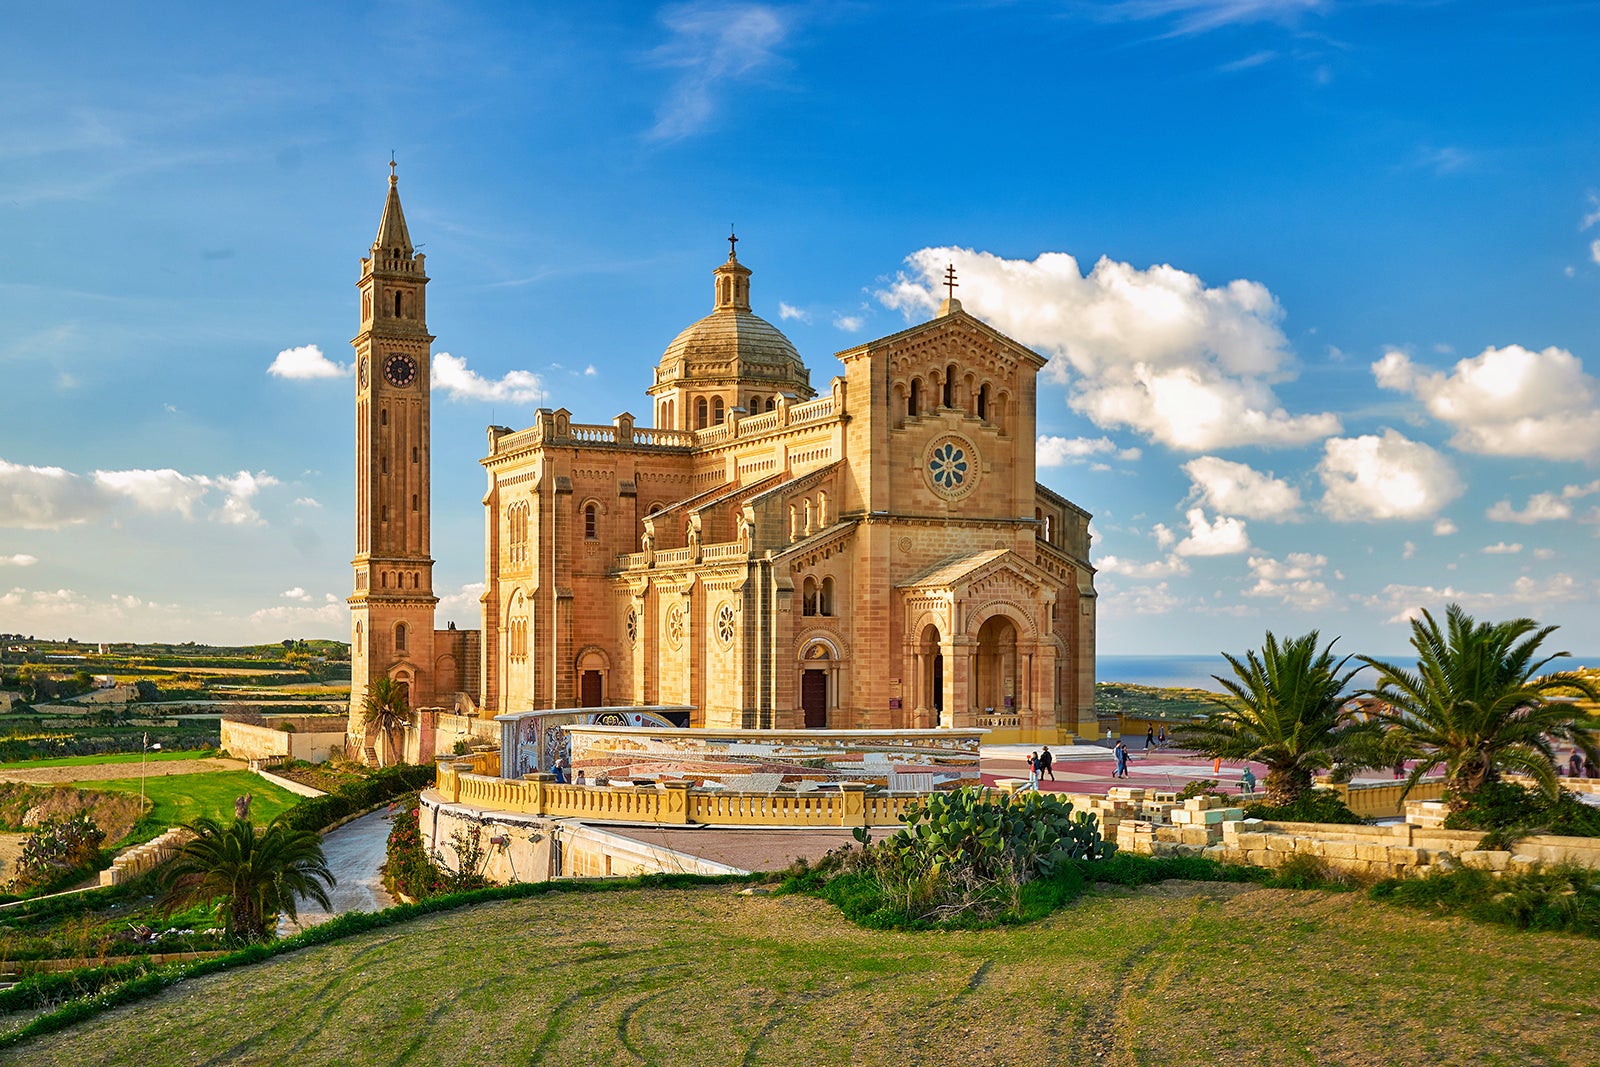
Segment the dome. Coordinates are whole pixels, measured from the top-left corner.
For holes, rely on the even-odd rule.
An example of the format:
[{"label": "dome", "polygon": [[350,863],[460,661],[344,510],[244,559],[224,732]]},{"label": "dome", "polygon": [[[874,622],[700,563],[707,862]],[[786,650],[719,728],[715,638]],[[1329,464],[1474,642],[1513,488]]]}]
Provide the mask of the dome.
[{"label": "dome", "polygon": [[773,325],[748,310],[722,308],[687,327],[669,344],[662,357],[662,364],[682,363],[691,365],[720,364],[760,365],[770,367],[801,364],[798,351],[785,335]]},{"label": "dome", "polygon": [[728,408],[745,401],[770,400],[781,392],[802,400],[815,396],[808,373],[795,346],[780,330],[751,311],[749,293],[751,271],[737,260],[731,246],[737,238],[731,237],[729,259],[714,270],[714,310],[679,333],[662,355],[650,393],[656,397],[687,388],[695,395],[722,396]]}]

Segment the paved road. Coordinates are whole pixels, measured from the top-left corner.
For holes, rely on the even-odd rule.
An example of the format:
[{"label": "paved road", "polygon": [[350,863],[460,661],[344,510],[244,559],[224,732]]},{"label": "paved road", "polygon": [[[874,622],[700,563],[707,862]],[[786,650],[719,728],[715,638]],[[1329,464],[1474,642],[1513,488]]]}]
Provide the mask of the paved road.
[{"label": "paved road", "polygon": [[332,908],[325,910],[313,900],[300,901],[298,925],[280,920],[279,934],[284,937],[348,911],[378,911],[393,905],[396,901],[383,889],[379,868],[385,860],[386,842],[390,827],[390,813],[381,808],[332,831],[323,838],[324,853],[338,882],[329,892]]}]

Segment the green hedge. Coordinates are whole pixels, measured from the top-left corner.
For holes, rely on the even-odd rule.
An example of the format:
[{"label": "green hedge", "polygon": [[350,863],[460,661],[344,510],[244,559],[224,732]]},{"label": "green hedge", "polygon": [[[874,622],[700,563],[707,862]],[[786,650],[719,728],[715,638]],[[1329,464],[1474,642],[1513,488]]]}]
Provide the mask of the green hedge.
[{"label": "green hedge", "polygon": [[284,816],[294,828],[319,831],[346,817],[433,784],[435,768],[429,765],[397,765],[381,769],[360,780],[343,784],[334,792],[320,797],[308,798],[294,805]]}]

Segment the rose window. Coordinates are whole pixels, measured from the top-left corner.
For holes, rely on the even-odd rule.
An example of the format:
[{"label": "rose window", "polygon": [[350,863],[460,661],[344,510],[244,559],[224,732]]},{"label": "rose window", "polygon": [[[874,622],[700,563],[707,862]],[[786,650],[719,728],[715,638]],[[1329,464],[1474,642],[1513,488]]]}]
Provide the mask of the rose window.
[{"label": "rose window", "polygon": [[720,641],[725,645],[731,645],[735,632],[735,614],[731,605],[725,604],[719,608],[716,621],[717,633]]},{"label": "rose window", "polygon": [[667,623],[667,635],[669,640],[674,647],[681,645],[685,632],[685,613],[683,607],[673,607],[669,613]]},{"label": "rose window", "polygon": [[933,450],[929,460],[929,471],[935,485],[948,492],[954,491],[960,488],[967,478],[969,463],[965,449],[956,443],[947,441]]},{"label": "rose window", "polygon": [[630,609],[626,618],[626,628],[627,638],[630,644],[637,640],[638,621],[637,616],[635,611]]}]

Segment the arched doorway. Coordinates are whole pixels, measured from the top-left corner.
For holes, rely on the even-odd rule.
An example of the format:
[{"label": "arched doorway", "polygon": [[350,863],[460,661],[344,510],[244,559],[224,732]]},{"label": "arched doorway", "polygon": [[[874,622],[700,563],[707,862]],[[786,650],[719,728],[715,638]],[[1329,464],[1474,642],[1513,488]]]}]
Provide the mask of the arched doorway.
[{"label": "arched doorway", "polygon": [[606,705],[606,681],[610,666],[609,660],[604,651],[595,646],[590,646],[578,654],[576,665],[579,700],[579,707],[600,707]]},{"label": "arched doorway", "polygon": [[940,633],[935,625],[927,624],[920,634],[918,645],[919,677],[919,710],[931,713],[935,724],[945,725],[944,720],[944,659],[941,649]]},{"label": "arched doorway", "polygon": [[827,645],[819,641],[812,644],[806,649],[801,677],[801,706],[803,714],[803,726],[807,729],[820,729],[828,727],[827,718],[830,667],[830,651]]},{"label": "arched doorway", "polygon": [[973,687],[974,705],[988,713],[1006,714],[1015,709],[1018,690],[1017,626],[1005,615],[996,615],[983,623],[978,632],[976,664],[977,675]]}]

